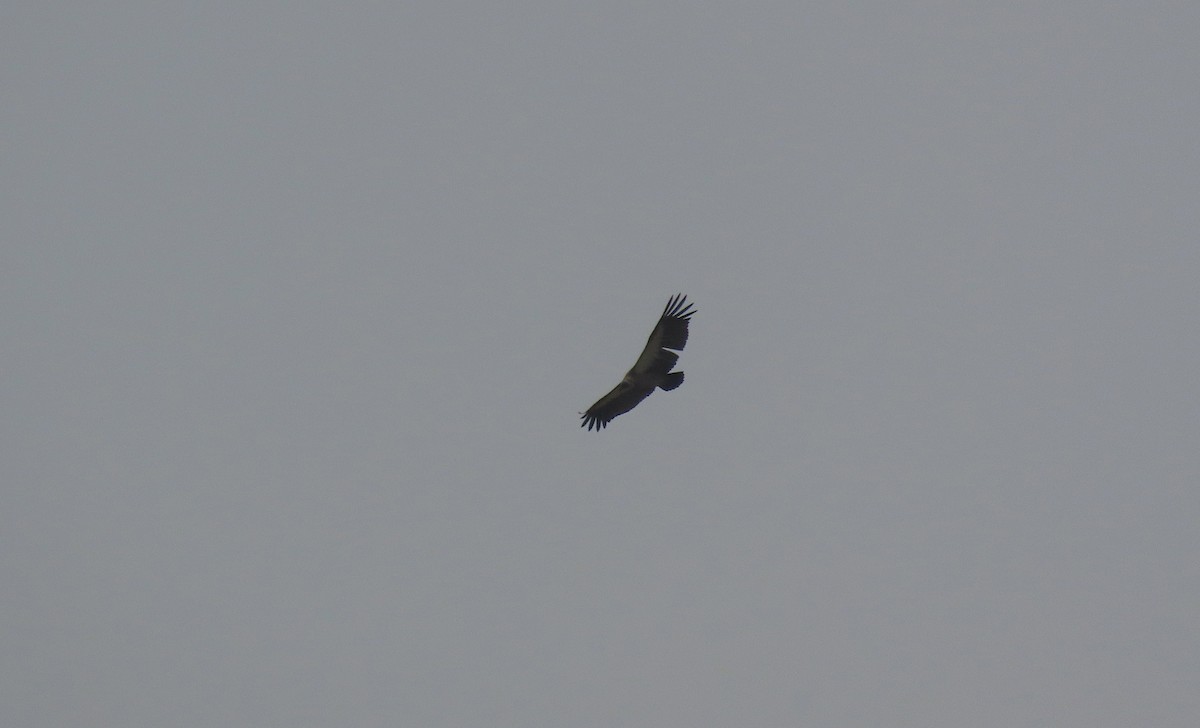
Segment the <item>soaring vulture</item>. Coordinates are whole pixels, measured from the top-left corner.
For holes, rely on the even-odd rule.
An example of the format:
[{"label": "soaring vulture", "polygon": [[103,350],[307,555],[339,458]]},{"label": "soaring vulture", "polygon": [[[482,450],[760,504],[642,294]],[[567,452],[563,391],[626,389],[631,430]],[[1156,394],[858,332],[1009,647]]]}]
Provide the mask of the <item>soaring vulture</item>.
[{"label": "soaring vulture", "polygon": [[681,385],[684,379],[684,372],[670,372],[678,360],[678,354],[671,350],[683,350],[687,342],[689,319],[695,312],[682,293],[670,298],[643,351],[634,365],[617,386],[583,413],[581,427],[586,426],[588,430],[605,428],[612,419],[631,410],[654,391],[657,387],[669,392]]}]

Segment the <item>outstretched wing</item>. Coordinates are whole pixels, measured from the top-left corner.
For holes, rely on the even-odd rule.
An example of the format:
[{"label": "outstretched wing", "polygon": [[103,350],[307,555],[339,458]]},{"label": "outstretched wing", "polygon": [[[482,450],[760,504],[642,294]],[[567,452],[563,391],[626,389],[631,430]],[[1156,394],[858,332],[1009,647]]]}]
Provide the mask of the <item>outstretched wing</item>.
[{"label": "outstretched wing", "polygon": [[695,313],[692,304],[687,304],[685,295],[677,294],[670,299],[636,363],[617,386],[594,404],[582,416],[581,427],[586,426],[589,431],[603,429],[614,418],[631,410],[660,386],[667,390],[675,389],[682,382],[683,376],[682,372],[668,376],[678,359],[678,354],[670,350],[682,350],[687,343],[689,318]]},{"label": "outstretched wing", "polygon": [[583,414],[581,427],[586,426],[589,431],[593,429],[598,431],[606,427],[612,419],[633,409],[654,390],[654,385],[646,386],[640,386],[630,381],[628,377],[612,390],[597,401]]},{"label": "outstretched wing", "polygon": [[650,374],[662,376],[670,372],[677,361],[678,355],[670,350],[684,350],[688,337],[688,327],[690,318],[695,312],[692,304],[688,304],[686,296],[677,294],[669,300],[644,349],[629,373],[637,376]]}]

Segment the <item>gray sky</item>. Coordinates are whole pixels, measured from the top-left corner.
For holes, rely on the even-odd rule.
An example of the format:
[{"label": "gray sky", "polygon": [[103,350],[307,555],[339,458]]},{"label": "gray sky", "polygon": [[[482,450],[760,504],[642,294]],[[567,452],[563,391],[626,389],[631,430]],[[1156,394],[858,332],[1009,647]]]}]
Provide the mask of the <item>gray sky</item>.
[{"label": "gray sky", "polygon": [[[2,438],[0,724],[19,727],[324,726],[1189,726],[1200,712],[1200,295],[1200,4],[1080,2],[594,3],[17,3],[0,23]],[[682,290],[697,303],[681,389],[655,395],[600,434],[579,430],[578,415],[630,367],[668,296]]]}]

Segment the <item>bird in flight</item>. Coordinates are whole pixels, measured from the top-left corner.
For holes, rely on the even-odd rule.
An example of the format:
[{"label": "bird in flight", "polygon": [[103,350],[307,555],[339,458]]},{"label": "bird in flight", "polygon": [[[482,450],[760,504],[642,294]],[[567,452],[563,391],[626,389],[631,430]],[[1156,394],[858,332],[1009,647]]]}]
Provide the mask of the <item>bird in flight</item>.
[{"label": "bird in flight", "polygon": [[592,405],[582,416],[581,427],[598,430],[605,428],[612,419],[631,410],[658,388],[669,392],[680,386],[684,379],[684,372],[671,372],[678,359],[677,351],[683,350],[687,342],[689,319],[696,312],[683,294],[676,294],[668,302],[637,361],[617,386]]}]

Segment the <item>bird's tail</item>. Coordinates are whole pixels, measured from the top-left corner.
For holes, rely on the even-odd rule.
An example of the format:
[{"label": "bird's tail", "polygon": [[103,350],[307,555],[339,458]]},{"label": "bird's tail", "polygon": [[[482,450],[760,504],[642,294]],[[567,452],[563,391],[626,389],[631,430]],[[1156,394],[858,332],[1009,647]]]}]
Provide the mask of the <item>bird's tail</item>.
[{"label": "bird's tail", "polygon": [[684,372],[680,371],[667,374],[659,387],[665,391],[670,391],[675,389],[683,383],[684,379]]}]

